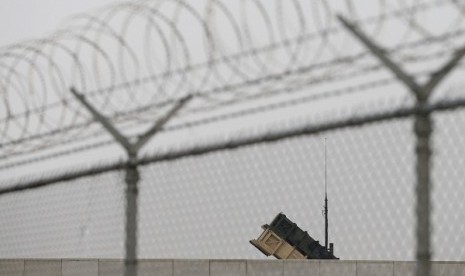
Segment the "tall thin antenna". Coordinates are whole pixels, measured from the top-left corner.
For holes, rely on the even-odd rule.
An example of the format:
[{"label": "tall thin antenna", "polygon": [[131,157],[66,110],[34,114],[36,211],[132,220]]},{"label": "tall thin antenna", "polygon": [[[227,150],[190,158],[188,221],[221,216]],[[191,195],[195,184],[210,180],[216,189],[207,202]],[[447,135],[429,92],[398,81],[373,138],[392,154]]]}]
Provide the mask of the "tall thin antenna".
[{"label": "tall thin antenna", "polygon": [[324,178],[325,184],[325,203],[324,207],[325,223],[325,247],[327,251],[328,249],[328,234],[329,232],[328,227],[329,229],[328,220],[328,207],[327,188],[327,153],[326,138],[325,136],[324,142],[325,158],[324,162],[325,168],[325,180]]},{"label": "tall thin antenna", "polygon": [[326,139],[327,139],[325,136],[324,141],[324,166],[325,172],[323,173],[325,173],[324,177],[325,189],[325,199],[327,196],[327,150]]}]

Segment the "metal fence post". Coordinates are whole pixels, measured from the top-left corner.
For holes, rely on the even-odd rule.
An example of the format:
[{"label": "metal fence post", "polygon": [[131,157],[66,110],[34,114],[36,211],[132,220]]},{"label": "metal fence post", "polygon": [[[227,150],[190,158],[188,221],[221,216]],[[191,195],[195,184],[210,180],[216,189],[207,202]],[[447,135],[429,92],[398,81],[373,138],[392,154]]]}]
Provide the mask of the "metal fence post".
[{"label": "metal fence post", "polygon": [[130,154],[126,167],[126,175],[125,179],[126,185],[126,219],[125,230],[126,234],[125,245],[125,276],[137,275],[137,216],[138,210],[137,206],[138,194],[138,183],[140,178],[137,165],[137,156],[134,154]]},{"label": "metal fence post", "polygon": [[416,186],[416,242],[417,246],[416,250],[417,270],[416,276],[430,275],[431,267],[430,259],[431,261],[431,224],[430,220],[431,206],[431,195],[430,170],[431,166],[430,161],[431,151],[430,144],[430,140],[432,129],[432,124],[430,114],[427,112],[422,112],[425,103],[419,102],[418,105],[420,111],[415,117],[415,123],[414,128],[416,139],[416,155],[417,159],[416,166],[416,175],[417,179]]}]

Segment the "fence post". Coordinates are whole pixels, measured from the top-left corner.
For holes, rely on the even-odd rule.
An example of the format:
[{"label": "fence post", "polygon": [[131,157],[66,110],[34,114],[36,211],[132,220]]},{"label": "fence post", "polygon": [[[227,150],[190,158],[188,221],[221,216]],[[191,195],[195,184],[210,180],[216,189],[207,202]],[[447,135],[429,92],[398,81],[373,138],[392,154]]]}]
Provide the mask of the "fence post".
[{"label": "fence post", "polygon": [[125,213],[126,217],[125,230],[125,276],[137,276],[137,219],[138,207],[137,203],[138,195],[138,183],[140,178],[138,170],[138,152],[192,97],[191,95],[182,99],[171,108],[168,113],[154,123],[146,132],[139,136],[135,142],[132,142],[115,128],[108,118],[103,115],[88,102],[83,95],[79,94],[74,87],[69,90],[85,108],[91,113],[95,120],[99,122],[125,150],[128,156],[125,170],[126,170],[125,182],[126,186],[125,194],[126,198],[126,204]]},{"label": "fence post", "polygon": [[430,114],[427,112],[422,111],[427,104],[424,102],[418,102],[417,105],[420,111],[416,115],[414,128],[416,139],[416,154],[417,158],[416,167],[416,175],[417,179],[416,188],[416,218],[416,242],[417,246],[416,250],[417,270],[417,276],[430,275],[431,267],[430,259],[431,261],[431,225],[430,221],[431,203],[431,194],[430,171],[431,166],[430,161],[431,151],[430,144],[430,140],[432,129],[432,124]]},{"label": "fence post", "polygon": [[137,220],[138,210],[137,206],[138,194],[138,183],[140,178],[137,165],[137,157],[135,154],[131,154],[128,159],[126,166],[126,175],[125,179],[126,185],[126,219],[125,230],[126,234],[125,245],[125,276],[137,276]]}]

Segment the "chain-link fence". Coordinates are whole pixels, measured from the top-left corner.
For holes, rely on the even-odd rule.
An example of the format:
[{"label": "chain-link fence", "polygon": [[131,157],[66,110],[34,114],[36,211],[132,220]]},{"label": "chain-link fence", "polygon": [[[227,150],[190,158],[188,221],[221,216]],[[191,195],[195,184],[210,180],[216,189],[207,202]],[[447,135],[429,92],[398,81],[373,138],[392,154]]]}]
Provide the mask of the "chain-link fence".
[{"label": "chain-link fence", "polygon": [[[289,23],[302,27],[297,40],[286,39],[286,30],[277,28],[282,36],[279,44],[247,45],[234,57],[215,35],[215,26],[221,26],[213,11],[221,11],[235,32],[251,42],[254,29],[242,18],[244,26],[234,25],[236,15],[233,8],[220,1],[206,1],[205,24],[200,29],[207,30],[206,41],[222,45],[205,64],[183,63],[181,69],[169,67],[159,75],[149,72],[149,78],[139,78],[138,70],[121,66],[137,64],[137,52],[133,55],[124,25],[120,37],[107,30],[119,9],[137,17],[163,20],[157,36],[166,39],[164,32],[174,33],[172,53],[197,52],[182,43],[191,36],[177,30],[186,23],[180,19],[183,9],[196,20],[203,20],[196,10],[181,0],[173,18],[162,17],[149,2],[119,6],[104,13],[100,27],[77,28],[78,32],[97,32],[93,60],[94,72],[105,72],[112,76],[94,76],[87,86],[99,88],[82,91],[87,87],[81,81],[57,103],[43,102],[17,109],[10,107],[28,100],[5,96],[0,169],[10,172],[0,186],[0,258],[106,258],[125,259],[126,275],[134,275],[139,259],[259,259],[265,256],[248,242],[261,234],[260,226],[271,221],[277,213],[283,212],[316,240],[323,241],[325,236],[323,210],[326,182],[329,202],[329,241],[335,244],[334,254],[342,260],[418,260],[417,275],[442,275],[446,273],[429,261],[462,261],[465,256],[463,229],[465,187],[463,126],[465,121],[462,58],[464,54],[463,5],[455,1],[413,1],[400,7],[379,1],[380,14],[357,9],[360,1],[349,1],[349,17],[339,16],[338,27],[330,23],[319,29],[323,33],[309,34],[304,21]],[[30,64],[33,72],[40,56],[48,54],[50,80],[37,80],[31,72],[30,82],[58,90],[58,79],[67,84],[76,84],[59,74],[50,45],[72,53],[77,60],[86,55],[61,43],[61,33],[50,40],[30,45],[7,49],[5,57]],[[103,59],[111,63],[113,47],[102,51],[100,37],[111,33],[123,49],[111,70],[102,69]],[[22,66],[8,64],[4,87],[20,91]],[[274,23],[266,16],[277,11],[252,1],[257,9],[238,5],[261,15],[273,34]],[[302,49],[316,41],[321,43],[321,60],[303,59]],[[453,14],[454,29],[433,25],[424,17],[439,18]],[[383,37],[380,30],[394,31],[405,25],[406,32],[401,39],[391,33]],[[140,92],[152,85],[160,89],[160,99]],[[329,3],[325,15],[337,20],[331,8],[342,7]],[[119,77],[119,69],[123,80],[132,80],[116,85],[107,80]],[[86,79],[86,62],[74,73]],[[287,65],[280,63],[287,50],[292,58]],[[145,44],[154,43],[147,28]],[[282,23],[288,9],[275,16]],[[199,82],[205,72],[217,75]],[[267,67],[264,57],[269,57],[274,66]],[[62,119],[44,120],[59,113]],[[167,61],[179,62],[167,52]],[[292,1],[295,9],[304,1]],[[27,55],[28,50],[34,52],[36,60]],[[188,48],[179,51],[177,42]],[[21,175],[30,168],[34,174]],[[16,56],[17,50],[22,49],[25,54]],[[318,13],[320,7],[311,6]]]},{"label": "chain-link fence", "polygon": [[[359,127],[342,128],[318,134],[284,139],[275,142],[251,145],[194,156],[188,156],[141,166],[139,209],[138,257],[143,258],[262,258],[262,254],[247,242],[258,235],[262,224],[267,223],[279,212],[284,212],[315,238],[323,241],[324,235],[322,209],[324,196],[323,137],[328,139],[328,174],[330,217],[330,241],[335,243],[335,254],[342,259],[381,260],[415,260],[415,216],[413,207],[415,203],[415,141],[412,132],[413,124],[411,119],[400,119]],[[111,172],[95,176],[85,177],[19,193],[5,194],[0,199],[2,207],[1,255],[6,258],[124,258],[124,181],[122,172]],[[464,255],[462,228],[463,212],[463,178],[462,129],[463,111],[452,111],[435,115],[433,174],[435,184],[433,191],[433,259],[459,261]]]}]

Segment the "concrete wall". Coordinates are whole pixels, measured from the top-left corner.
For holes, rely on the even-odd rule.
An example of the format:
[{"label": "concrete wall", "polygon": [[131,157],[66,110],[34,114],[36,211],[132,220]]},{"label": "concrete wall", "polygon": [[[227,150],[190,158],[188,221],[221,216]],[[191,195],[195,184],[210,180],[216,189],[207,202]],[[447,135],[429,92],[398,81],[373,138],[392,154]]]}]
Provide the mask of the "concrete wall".
[{"label": "concrete wall", "polygon": [[[270,260],[140,260],[139,265],[139,276],[146,276],[279,276],[338,276],[342,275],[349,276],[414,276],[415,262],[369,261],[292,261]],[[0,260],[0,276],[111,276],[119,276],[124,274],[123,261],[112,259],[84,259],[80,260],[68,259],[14,259],[10,260]],[[433,262],[433,276],[465,276],[465,262]]]}]

